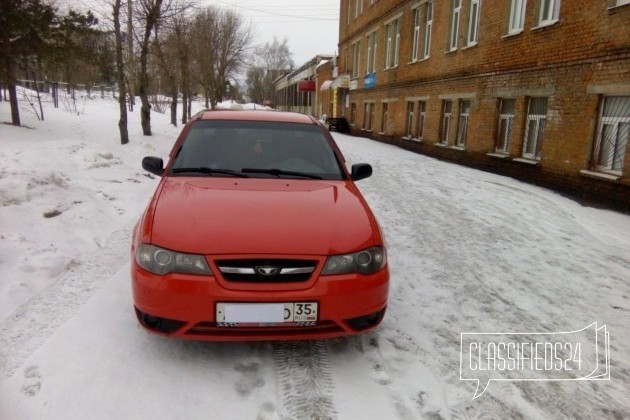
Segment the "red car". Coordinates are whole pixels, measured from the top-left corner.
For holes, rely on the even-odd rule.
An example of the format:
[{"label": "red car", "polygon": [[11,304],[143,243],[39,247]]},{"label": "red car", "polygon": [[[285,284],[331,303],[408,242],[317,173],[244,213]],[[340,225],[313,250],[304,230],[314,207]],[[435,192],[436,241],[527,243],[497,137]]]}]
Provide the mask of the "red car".
[{"label": "red car", "polygon": [[140,324],[153,333],[184,338],[221,341],[306,339],[342,336],[371,330],[382,321],[387,304],[389,276],[384,239],[376,219],[354,182],[370,176],[373,170],[369,164],[355,164],[348,173],[344,158],[327,129],[314,118],[302,114],[266,111],[202,111],[190,120],[175,143],[166,168],[161,158],[149,157],[143,158],[143,168],[162,178],[144,214],[134,230],[131,269],[135,310]]}]

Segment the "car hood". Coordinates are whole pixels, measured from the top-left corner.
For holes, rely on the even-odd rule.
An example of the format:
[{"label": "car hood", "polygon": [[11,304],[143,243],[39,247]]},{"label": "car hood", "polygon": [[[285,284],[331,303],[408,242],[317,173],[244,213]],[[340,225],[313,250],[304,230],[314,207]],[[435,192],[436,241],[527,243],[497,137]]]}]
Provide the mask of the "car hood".
[{"label": "car hood", "polygon": [[275,179],[246,179],[199,177],[170,177],[165,179],[157,192],[151,234],[151,242],[159,246],[183,252],[203,254],[232,254],[325,255],[351,252],[374,245],[377,228],[373,215],[354,184],[348,181],[323,181]]}]

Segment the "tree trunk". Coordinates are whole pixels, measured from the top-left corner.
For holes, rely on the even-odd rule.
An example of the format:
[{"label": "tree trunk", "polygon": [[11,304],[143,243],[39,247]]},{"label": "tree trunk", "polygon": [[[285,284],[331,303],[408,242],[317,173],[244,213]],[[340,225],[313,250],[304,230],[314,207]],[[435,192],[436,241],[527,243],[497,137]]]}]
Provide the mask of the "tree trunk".
[{"label": "tree trunk", "polygon": [[116,64],[118,84],[119,96],[118,100],[119,104],[120,116],[118,124],[120,135],[120,140],[122,145],[129,143],[127,123],[126,94],[125,77],[123,59],[122,38],[120,29],[120,14],[121,0],[116,0],[114,6],[115,45],[116,53]]},{"label": "tree trunk", "polygon": [[19,112],[17,95],[16,88],[15,79],[13,78],[12,80],[10,79],[8,84],[9,96],[12,120],[12,124],[16,126],[21,126]]},{"label": "tree trunk", "polygon": [[4,46],[5,65],[7,86],[9,93],[9,98],[12,120],[12,124],[16,126],[21,126],[20,120],[16,87],[16,72],[15,63],[12,56],[11,40],[7,38],[8,39],[3,39]]},{"label": "tree trunk", "polygon": [[171,124],[173,124],[176,128],[177,126],[177,106],[178,98],[176,84],[174,81],[172,82],[173,89],[171,93],[171,97],[172,99],[170,108],[171,114]]},{"label": "tree trunk", "polygon": [[135,72],[133,44],[133,26],[132,15],[133,11],[132,4],[132,0],[127,0],[128,5],[127,38],[128,66],[129,76],[127,80],[127,83],[129,91],[129,108],[132,113],[133,111],[133,107],[135,104],[135,89],[134,91]]},{"label": "tree trunk", "polygon": [[140,59],[141,63],[141,72],[140,79],[139,94],[141,101],[141,124],[144,135],[148,136],[152,135],[151,128],[150,118],[151,106],[148,97],[148,80],[147,67],[148,45],[145,45],[142,50]]},{"label": "tree trunk", "polygon": [[187,104],[188,100],[188,96],[187,89],[183,87],[182,92],[182,121],[181,119],[182,124],[186,124],[188,119],[187,113],[188,109]]},{"label": "tree trunk", "polygon": [[149,136],[151,135],[151,125],[150,121],[151,115],[151,106],[148,97],[149,80],[148,73],[148,65],[149,43],[151,34],[160,16],[161,6],[163,0],[155,0],[155,2],[148,11],[146,18],[146,24],[141,45],[140,62],[140,80],[139,93],[141,100],[141,122],[143,134]]}]

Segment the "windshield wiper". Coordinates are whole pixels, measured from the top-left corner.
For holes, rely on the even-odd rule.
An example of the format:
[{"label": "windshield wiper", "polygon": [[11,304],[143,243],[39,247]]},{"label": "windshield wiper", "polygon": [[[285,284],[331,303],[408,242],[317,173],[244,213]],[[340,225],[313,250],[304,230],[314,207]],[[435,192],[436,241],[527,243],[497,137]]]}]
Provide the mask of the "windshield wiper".
[{"label": "windshield wiper", "polygon": [[243,173],[237,171],[226,169],[216,169],[208,167],[185,167],[181,168],[173,168],[172,171],[174,173],[190,172],[197,173],[201,173],[211,175],[217,174],[234,176],[235,177],[248,178],[249,176]]},{"label": "windshield wiper", "polygon": [[269,174],[275,176],[282,176],[280,175],[300,177],[315,179],[322,179],[322,177],[318,175],[308,173],[292,171],[288,171],[275,168],[269,169],[244,168],[243,167],[242,172],[246,173]]}]

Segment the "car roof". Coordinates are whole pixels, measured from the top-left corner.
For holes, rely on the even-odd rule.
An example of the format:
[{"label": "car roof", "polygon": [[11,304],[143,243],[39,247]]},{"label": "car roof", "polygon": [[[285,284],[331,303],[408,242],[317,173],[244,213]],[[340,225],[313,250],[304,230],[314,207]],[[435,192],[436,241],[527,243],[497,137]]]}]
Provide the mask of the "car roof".
[{"label": "car roof", "polygon": [[311,124],[314,124],[313,118],[305,114],[290,112],[286,112],[263,110],[205,110],[198,113],[195,117],[196,120],[220,120],[253,121],[278,122]]}]

